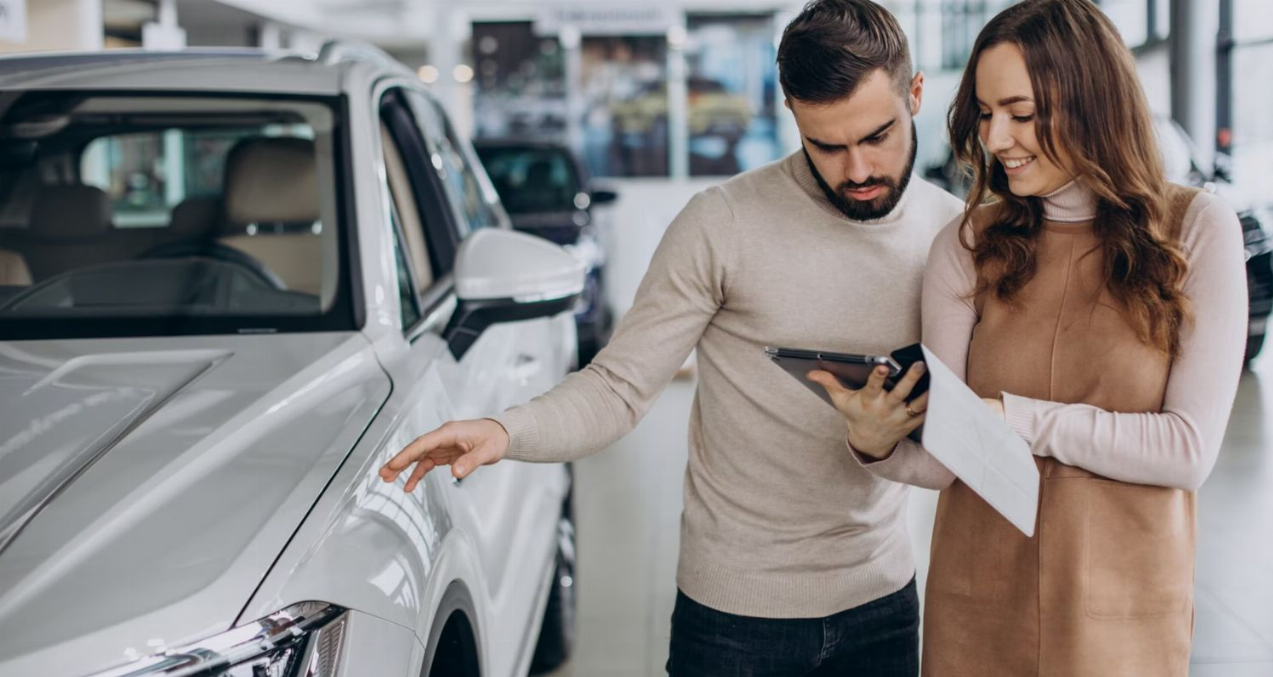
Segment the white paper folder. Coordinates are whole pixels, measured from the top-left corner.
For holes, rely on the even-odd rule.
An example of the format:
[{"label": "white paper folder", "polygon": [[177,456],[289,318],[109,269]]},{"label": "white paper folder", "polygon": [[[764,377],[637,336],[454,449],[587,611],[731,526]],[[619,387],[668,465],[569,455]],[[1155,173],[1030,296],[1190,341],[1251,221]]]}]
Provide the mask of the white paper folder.
[{"label": "white paper folder", "polygon": [[1029,446],[1013,431],[970,389],[924,345],[923,350],[930,377],[929,400],[922,438],[924,448],[960,479],[1027,536],[1033,536],[1038,504],[1040,477]]}]

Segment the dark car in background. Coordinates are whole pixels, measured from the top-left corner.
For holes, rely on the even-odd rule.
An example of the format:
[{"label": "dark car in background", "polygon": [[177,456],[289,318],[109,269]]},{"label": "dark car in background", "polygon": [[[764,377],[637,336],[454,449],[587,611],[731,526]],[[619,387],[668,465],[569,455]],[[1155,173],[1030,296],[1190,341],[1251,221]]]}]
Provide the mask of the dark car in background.
[{"label": "dark car in background", "polygon": [[1195,186],[1217,194],[1236,210],[1243,230],[1247,261],[1246,265],[1249,297],[1249,320],[1245,364],[1249,367],[1252,360],[1260,353],[1265,341],[1268,318],[1273,310],[1273,238],[1268,231],[1273,225],[1273,212],[1250,191],[1243,190],[1227,173],[1227,156],[1219,155],[1213,171],[1206,172],[1198,160],[1194,144],[1183,128],[1170,118],[1160,115],[1154,120],[1168,179],[1178,184]]},{"label": "dark car in background", "polygon": [[587,265],[587,286],[575,315],[578,337],[579,367],[583,367],[606,345],[613,329],[613,312],[605,293],[604,272],[606,257],[605,243],[593,211],[594,206],[614,202],[617,193],[593,186],[581,161],[568,147],[554,142],[519,139],[474,140],[475,148],[516,229],[545,238],[567,249]]},{"label": "dark car in background", "polygon": [[[1260,354],[1265,341],[1268,320],[1273,310],[1273,238],[1268,230],[1273,226],[1273,208],[1256,200],[1250,193],[1237,187],[1224,169],[1226,163],[1222,155],[1218,160],[1216,169],[1210,172],[1203,170],[1192,141],[1185,131],[1169,117],[1159,116],[1154,119],[1168,180],[1178,184],[1197,187],[1219,195],[1236,210],[1243,230],[1248,284],[1249,306],[1248,337],[1243,363],[1249,368],[1251,361]],[[927,180],[962,198],[970,188],[969,178],[954,159],[952,152],[947,152],[943,163],[928,166],[923,175]]]}]

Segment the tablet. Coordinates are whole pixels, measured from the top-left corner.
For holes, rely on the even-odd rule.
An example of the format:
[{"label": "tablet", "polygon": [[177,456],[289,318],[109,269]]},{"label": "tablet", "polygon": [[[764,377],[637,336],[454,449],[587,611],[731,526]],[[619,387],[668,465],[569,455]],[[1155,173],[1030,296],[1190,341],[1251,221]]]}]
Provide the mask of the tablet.
[{"label": "tablet", "polygon": [[[807,379],[809,371],[822,370],[834,374],[844,387],[855,390],[865,386],[873,370],[879,366],[885,366],[890,370],[883,387],[890,391],[902,377],[905,371],[916,361],[922,361],[922,351],[917,343],[898,350],[889,355],[875,355],[853,354],[786,348],[765,347],[765,353],[774,363],[799,381],[826,402],[832,404],[830,397],[822,386]],[[913,389],[907,401],[913,400],[927,391],[929,376],[926,372]]]},{"label": "tablet", "polygon": [[[920,344],[916,343],[898,350],[887,356],[853,354],[785,348],[765,347],[765,353],[767,357],[834,409],[834,404],[825,389],[820,385],[808,380],[807,375],[810,371],[823,370],[835,375],[844,387],[856,390],[865,386],[873,370],[881,365],[888,367],[889,373],[884,386],[886,390],[891,390],[914,362],[923,361],[923,351]],[[925,372],[916,384],[908,398],[908,403],[927,391],[929,383],[929,373]],[[923,425],[907,436],[918,442],[922,441]]]}]

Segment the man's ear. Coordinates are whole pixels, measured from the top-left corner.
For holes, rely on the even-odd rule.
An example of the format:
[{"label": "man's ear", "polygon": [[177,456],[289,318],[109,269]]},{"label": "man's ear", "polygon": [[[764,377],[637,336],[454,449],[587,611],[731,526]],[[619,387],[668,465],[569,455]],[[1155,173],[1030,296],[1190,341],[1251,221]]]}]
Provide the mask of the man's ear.
[{"label": "man's ear", "polygon": [[922,72],[916,72],[910,84],[909,96],[909,100],[912,116],[918,115],[921,107],[924,81],[924,76]]},{"label": "man's ear", "polygon": [[784,105],[788,110],[792,110],[792,108],[791,101],[789,97],[784,97],[783,101]]}]

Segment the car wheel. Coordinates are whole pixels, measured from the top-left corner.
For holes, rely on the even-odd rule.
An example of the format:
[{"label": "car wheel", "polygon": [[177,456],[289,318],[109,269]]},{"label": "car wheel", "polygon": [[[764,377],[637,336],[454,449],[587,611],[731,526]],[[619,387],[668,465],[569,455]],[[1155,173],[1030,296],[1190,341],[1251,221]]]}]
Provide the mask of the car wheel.
[{"label": "car wheel", "polygon": [[581,369],[589,364],[608,343],[613,330],[613,314],[609,308],[603,306],[598,311],[598,317],[592,324],[582,325],[577,344],[578,354],[578,368]]},{"label": "car wheel", "polygon": [[1252,360],[1260,354],[1265,341],[1265,334],[1262,333],[1248,337],[1244,360],[1244,365],[1246,369],[1250,370]]},{"label": "car wheel", "polygon": [[575,639],[577,604],[574,581],[576,560],[574,515],[572,498],[569,494],[563,505],[562,514],[558,526],[558,546],[555,571],[540,633],[531,664],[531,674],[540,674],[554,670],[564,664],[571,654]]},{"label": "car wheel", "polygon": [[577,345],[578,359],[578,369],[582,369],[590,363],[599,351],[594,340],[581,337]]}]

